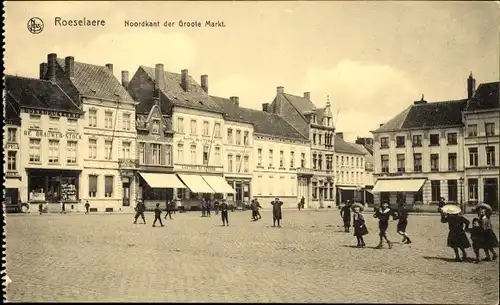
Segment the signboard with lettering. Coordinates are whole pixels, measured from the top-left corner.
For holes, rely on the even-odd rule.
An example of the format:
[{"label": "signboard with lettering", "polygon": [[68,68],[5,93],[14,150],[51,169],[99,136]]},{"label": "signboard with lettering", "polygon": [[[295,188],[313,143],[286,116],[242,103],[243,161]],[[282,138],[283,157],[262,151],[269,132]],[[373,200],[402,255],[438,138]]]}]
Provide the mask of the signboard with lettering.
[{"label": "signboard with lettering", "polygon": [[52,131],[32,130],[24,130],[24,136],[42,137],[55,138],[59,139],[64,138],[72,140],[78,140],[82,139],[82,135],[78,133],[72,132],[60,133],[62,132],[56,131]]},{"label": "signboard with lettering", "polygon": [[197,142],[208,144],[216,142],[214,141],[216,140],[202,138],[198,137],[192,137],[184,136],[183,139],[184,141]]},{"label": "signboard with lettering", "polygon": [[19,145],[16,143],[9,143],[11,144],[6,144],[5,147],[6,150],[15,150],[19,149]]},{"label": "signboard with lettering", "polygon": [[37,115],[46,115],[58,117],[79,118],[80,118],[82,114],[78,113],[71,113],[58,111],[50,110],[35,109],[27,108],[22,108],[22,111],[25,113]]}]

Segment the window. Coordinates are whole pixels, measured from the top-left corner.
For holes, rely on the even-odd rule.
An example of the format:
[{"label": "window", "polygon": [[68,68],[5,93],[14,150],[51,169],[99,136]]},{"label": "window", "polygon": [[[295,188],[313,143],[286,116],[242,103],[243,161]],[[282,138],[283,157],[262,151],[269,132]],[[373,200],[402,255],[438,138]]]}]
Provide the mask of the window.
[{"label": "window", "polygon": [[249,142],[249,133],[248,131],[244,131],[243,142],[244,145],[248,145],[249,144],[248,140]]},{"label": "window", "polygon": [[95,139],[89,139],[89,146],[88,151],[89,155],[89,159],[96,159],[97,157],[97,140]]},{"label": "window", "polygon": [[244,156],[244,172],[247,173],[249,172],[249,156]]},{"label": "window", "polygon": [[240,155],[236,155],[235,165],[236,167],[236,172],[239,172],[237,173],[241,172],[241,157]]},{"label": "window", "polygon": [[389,173],[389,155],[381,155],[381,165],[382,173]]},{"label": "window", "polygon": [[405,136],[397,136],[396,139],[396,147],[405,147]]},{"label": "window", "polygon": [[344,166],[344,156],[342,156],[341,159],[341,165]]},{"label": "window", "polygon": [[15,128],[8,128],[8,136],[7,141],[10,142],[17,142],[17,129]]},{"label": "window", "polygon": [[431,134],[430,137],[430,146],[439,146],[439,134]]},{"label": "window", "polygon": [[95,175],[89,175],[89,197],[96,197],[97,195],[97,176]]},{"label": "window", "polygon": [[151,164],[154,165],[160,165],[161,163],[161,144],[150,143],[151,155]]},{"label": "window", "polygon": [[233,130],[230,128],[228,128],[227,131],[227,140],[229,144],[233,144]]},{"label": "window", "polygon": [[432,198],[431,200],[436,202],[440,200],[441,196],[440,191],[440,180],[431,180],[431,190]]},{"label": "window", "polygon": [[431,161],[431,171],[439,171],[439,154],[432,154],[430,155]]},{"label": "window", "polygon": [[30,115],[29,120],[30,118],[30,129],[41,129],[41,116],[39,115]]},{"label": "window", "polygon": [[165,164],[171,166],[172,164],[172,146],[170,145],[164,145],[165,153]]},{"label": "window", "polygon": [[271,187],[275,184],[273,182],[274,178],[273,176],[269,176],[269,183],[268,187],[269,191],[269,195],[272,195],[273,193],[273,187]]},{"label": "window", "polygon": [[51,163],[59,163],[59,141],[57,140],[49,140],[49,150],[48,154],[49,156],[48,162]]},{"label": "window", "polygon": [[[356,157],[356,167],[359,167],[359,158]],[[328,169],[328,164],[327,167]]]},{"label": "window", "polygon": [[179,163],[182,164],[183,164],[184,160],[183,159],[184,155],[183,148],[184,147],[183,144],[178,144],[177,149],[177,156],[178,154],[177,158]]},{"label": "window", "polygon": [[220,165],[221,163],[221,152],[220,147],[216,146],[218,147],[215,147],[215,159],[216,165]]},{"label": "window", "polygon": [[422,145],[422,135],[413,135],[412,140],[412,145],[415,147],[421,147]]},{"label": "window", "polygon": [[218,123],[215,123],[215,128],[214,126],[215,132],[215,137],[219,137],[220,139],[221,135],[221,127],[220,123],[216,122]]},{"label": "window", "polygon": [[122,158],[126,159],[130,159],[131,157],[131,143],[129,142],[122,142]]},{"label": "window", "polygon": [[208,121],[204,121],[203,124],[203,135],[205,136],[209,136],[209,123]]},{"label": "window", "polygon": [[381,202],[385,202],[390,203],[390,198],[391,193],[389,192],[381,192],[380,195],[380,200]]},{"label": "window", "polygon": [[260,148],[258,148],[257,153],[257,164],[258,166],[262,166],[262,149]]},{"label": "window", "polygon": [[478,166],[478,148],[469,148],[469,165],[472,166]]},{"label": "window", "polygon": [[322,158],[322,154],[318,154],[318,162],[317,167],[320,171],[322,168],[322,164],[323,162]]},{"label": "window", "polygon": [[313,139],[313,144],[316,144],[316,134],[314,134],[312,135]]},{"label": "window", "polygon": [[320,133],[318,136],[318,145],[321,145],[322,143],[322,136]]},{"label": "window", "polygon": [[104,159],[107,160],[111,160],[112,158],[112,141],[108,140],[106,140],[105,143],[105,154]]},{"label": "window", "polygon": [[336,165],[339,166],[339,156],[336,156]]},{"label": "window", "polygon": [[350,182],[350,177],[349,172],[346,172],[346,181],[349,182]]},{"label": "window", "polygon": [[203,165],[208,165],[209,163],[209,146],[205,145],[203,147]]},{"label": "window", "polygon": [[228,172],[233,172],[233,156],[232,154],[228,154],[227,159],[228,157]]},{"label": "window", "polygon": [[241,130],[236,130],[236,145],[241,145]]},{"label": "window", "polygon": [[449,153],[448,156],[448,170],[453,171],[457,170],[457,154],[455,153]]},{"label": "window", "polygon": [[191,145],[190,147],[191,163],[193,165],[197,164],[196,151],[196,145]]},{"label": "window", "polygon": [[495,147],[491,146],[487,147],[486,148],[486,165],[491,166],[495,166],[496,161],[495,158]]},{"label": "window", "polygon": [[381,137],[380,141],[381,145],[380,149],[381,148],[389,148],[389,138],[387,137]]},{"label": "window", "polygon": [[77,162],[77,142],[75,141],[68,141],[67,144],[67,151],[66,155],[67,159],[67,164],[76,164]]},{"label": "window", "polygon": [[284,166],[284,151],[280,151],[280,168],[283,168]]},{"label": "window", "polygon": [[447,181],[448,187],[448,201],[457,202],[458,194],[457,180],[449,180]]},{"label": "window", "polygon": [[113,127],[113,113],[109,111],[106,111],[105,114],[105,128],[110,129],[114,128]]},{"label": "window", "polygon": [[354,167],[354,157],[351,157],[351,167]]},{"label": "window", "polygon": [[190,128],[191,134],[197,134],[197,121],[192,119],[191,122]]},{"label": "window", "polygon": [[332,170],[333,168],[332,159],[333,161],[333,156],[331,155],[327,155],[326,158],[326,169],[328,170]]},{"label": "window", "polygon": [[141,142],[140,144],[139,142],[139,160],[141,164],[147,164],[146,158],[145,147],[145,143]]},{"label": "window", "polygon": [[304,168],[306,167],[306,158],[305,153],[301,153],[301,167]]},{"label": "window", "polygon": [[274,163],[273,156],[273,151],[271,148],[269,151],[269,166],[267,167],[272,168]]},{"label": "window", "polygon": [[113,191],[113,185],[114,177],[112,176],[105,176],[105,197],[112,197]]},{"label": "window", "polygon": [[477,200],[478,198],[478,179],[468,179],[468,186],[469,196],[469,200]]},{"label": "window", "polygon": [[96,109],[92,109],[90,110],[89,111],[89,127],[96,127],[97,125],[97,111]]},{"label": "window", "polygon": [[54,131],[59,130],[60,122],[60,118],[58,117],[49,117],[49,130]]},{"label": "window", "polygon": [[124,126],[122,126],[124,130],[131,130],[131,114],[129,113],[123,113],[122,116],[123,121],[122,124]]},{"label": "window", "polygon": [[10,171],[17,171],[17,152],[15,151],[8,151],[8,165],[7,170]]},{"label": "window", "polygon": [[178,118],[177,119],[177,132],[182,133],[184,133],[184,119],[180,117]]},{"label": "window", "polygon": [[78,120],[76,119],[67,119],[67,130],[70,131],[77,131],[78,127]]},{"label": "window", "polygon": [[313,154],[313,169],[316,169],[317,167],[317,155],[315,154]]},{"label": "window", "polygon": [[491,136],[495,135],[495,124],[493,123],[485,123],[485,130],[486,136]]},{"label": "window", "polygon": [[292,170],[295,166],[295,161],[294,163],[295,159],[294,161],[295,157],[295,155],[294,151],[291,151],[290,154],[290,168],[292,168]]},{"label": "window", "polygon": [[154,119],[156,120],[152,120],[152,124],[151,133],[157,135],[160,133],[160,120],[158,120]]},{"label": "window", "polygon": [[317,182],[312,182],[312,193],[313,199],[318,199],[317,192],[318,192],[317,187]]},{"label": "window", "polygon": [[467,133],[469,137],[476,137],[477,135],[477,124],[471,124],[467,126]]},{"label": "window", "polygon": [[450,145],[457,145],[457,133],[448,133],[447,136],[447,144]]},{"label": "window", "polygon": [[403,154],[397,154],[397,172],[402,173],[406,172],[405,171],[405,155]]}]

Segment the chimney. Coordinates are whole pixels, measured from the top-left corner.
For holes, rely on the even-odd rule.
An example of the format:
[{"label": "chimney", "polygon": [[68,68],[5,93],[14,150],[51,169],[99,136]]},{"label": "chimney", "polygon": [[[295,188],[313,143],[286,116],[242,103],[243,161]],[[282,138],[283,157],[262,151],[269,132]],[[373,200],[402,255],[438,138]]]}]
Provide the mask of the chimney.
[{"label": "chimney", "polygon": [[230,98],[230,99],[235,105],[239,107],[239,97],[233,96],[231,97]]},{"label": "chimney", "polygon": [[379,127],[381,127],[385,124],[381,123],[380,122]]},{"label": "chimney", "polygon": [[476,88],[476,81],[473,77],[472,72],[471,72],[467,80],[467,85],[468,99],[472,98],[473,94],[474,95]]},{"label": "chimney", "polygon": [[304,92],[304,98],[305,98],[310,101],[311,100],[310,96],[310,92]]},{"label": "chimney", "polygon": [[277,94],[283,94],[284,92],[284,87],[280,86],[278,87],[277,88]]},{"label": "chimney", "polygon": [[113,64],[109,63],[105,65],[108,70],[112,73],[113,73]]},{"label": "chimney", "polygon": [[163,79],[164,73],[164,65],[162,64],[156,64],[155,69],[155,89],[154,96],[158,98],[159,98],[161,89],[163,86],[164,77]]},{"label": "chimney", "polygon": [[269,108],[270,104],[268,103],[263,103],[262,106],[262,110],[263,112],[267,112],[267,113],[269,112]]},{"label": "chimney", "polygon": [[121,71],[122,86],[126,88],[128,86],[129,82],[129,72],[125,70]]},{"label": "chimney", "polygon": [[339,137],[341,139],[343,139],[343,132],[338,132],[336,133],[337,137]]},{"label": "chimney", "polygon": [[56,76],[57,58],[57,54],[53,53],[49,53],[47,59],[47,75],[46,79],[52,81],[52,82],[56,82]]},{"label": "chimney", "polygon": [[414,104],[417,105],[423,104],[427,104],[427,101],[424,100],[424,94],[422,94],[421,100],[417,101],[414,101]]},{"label": "chimney", "polygon": [[74,77],[74,57],[71,56],[67,56],[65,59],[65,72],[67,77]]},{"label": "chimney", "polygon": [[181,72],[181,85],[184,90],[184,91],[189,92],[189,86],[188,75],[189,77],[188,71],[187,69],[183,69]]},{"label": "chimney", "polygon": [[208,93],[208,75],[201,75],[201,86],[203,90],[207,93]]},{"label": "chimney", "polygon": [[48,66],[47,63],[41,63],[40,66],[40,79],[42,80],[46,79],[47,71]]}]

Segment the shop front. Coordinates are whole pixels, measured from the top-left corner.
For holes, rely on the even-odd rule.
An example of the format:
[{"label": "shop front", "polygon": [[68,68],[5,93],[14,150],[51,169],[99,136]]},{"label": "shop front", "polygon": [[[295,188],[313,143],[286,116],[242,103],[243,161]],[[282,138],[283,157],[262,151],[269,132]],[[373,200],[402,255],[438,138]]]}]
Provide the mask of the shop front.
[{"label": "shop front", "polygon": [[228,202],[232,202],[237,208],[243,207],[250,204],[251,198],[251,178],[241,178],[225,177],[225,181],[229,188],[228,188],[226,193]]},{"label": "shop front", "polygon": [[[415,200],[407,201],[411,198],[418,198],[421,193],[421,190],[427,180],[424,178],[417,178],[415,179],[378,179],[375,184],[374,188],[370,191],[374,196],[374,205],[379,206],[381,202],[387,202],[391,206],[395,207],[399,202],[404,202],[407,204],[415,204]],[[409,197],[410,194],[414,195]]]},{"label": "shop front", "polygon": [[167,201],[174,200],[174,192],[178,189],[185,189],[186,187],[178,178],[175,174],[159,173],[145,173],[141,172],[138,177],[139,185],[139,191],[138,198],[143,200],[147,210],[154,210],[157,203],[160,203],[160,207],[164,208]]},{"label": "shop front", "polygon": [[203,198],[212,200],[221,198],[221,196],[217,196],[217,192],[213,190],[211,186],[205,181],[201,175],[193,174],[177,174],[178,177],[183,183],[187,188],[177,188],[175,192],[176,192],[177,200],[176,204],[179,209],[190,210],[199,210],[201,207],[201,201]]}]

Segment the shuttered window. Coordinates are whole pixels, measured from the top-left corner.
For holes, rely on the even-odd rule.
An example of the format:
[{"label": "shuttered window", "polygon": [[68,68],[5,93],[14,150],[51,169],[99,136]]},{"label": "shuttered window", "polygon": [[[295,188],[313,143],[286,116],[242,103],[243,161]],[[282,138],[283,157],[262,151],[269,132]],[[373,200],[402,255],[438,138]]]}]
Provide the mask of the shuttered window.
[{"label": "shuttered window", "polygon": [[89,197],[96,197],[97,193],[97,176],[95,175],[89,175]]},{"label": "shuttered window", "polygon": [[105,176],[105,197],[112,197],[113,193],[113,187],[114,177],[112,176]]}]

